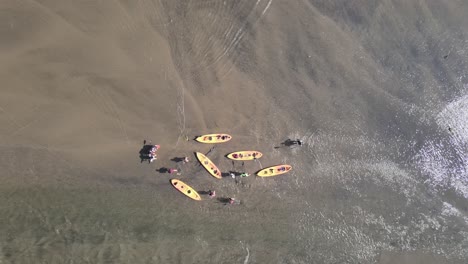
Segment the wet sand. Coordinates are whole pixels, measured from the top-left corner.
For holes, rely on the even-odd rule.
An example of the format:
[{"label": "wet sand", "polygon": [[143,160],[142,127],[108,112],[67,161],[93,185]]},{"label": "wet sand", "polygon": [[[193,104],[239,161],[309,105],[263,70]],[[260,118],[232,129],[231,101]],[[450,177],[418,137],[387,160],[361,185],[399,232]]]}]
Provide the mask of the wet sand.
[{"label": "wet sand", "polygon": [[[0,3],[0,164],[0,263],[9,263],[331,263],[463,263],[468,257],[468,144],[466,139],[468,111],[467,4],[462,1],[346,1],[165,1],[102,1],[8,0]],[[194,151],[204,152],[224,172],[231,170],[253,172],[267,166],[284,163],[294,166],[292,173],[267,179],[256,177],[216,180],[195,161]],[[155,170],[178,166],[182,175],[176,176],[199,191],[216,190],[218,197],[237,197],[242,205],[232,207],[205,196],[202,202],[191,201],[173,189],[168,180],[175,176]],[[242,149],[257,149],[265,155],[256,162],[232,163],[224,155]],[[194,136],[219,132],[232,134],[232,141],[214,146],[194,142]],[[161,146],[155,163],[140,162],[139,153],[145,139]],[[275,147],[288,138],[301,138],[306,144],[301,148]],[[192,160],[187,165],[176,164],[171,158],[187,156]]]}]

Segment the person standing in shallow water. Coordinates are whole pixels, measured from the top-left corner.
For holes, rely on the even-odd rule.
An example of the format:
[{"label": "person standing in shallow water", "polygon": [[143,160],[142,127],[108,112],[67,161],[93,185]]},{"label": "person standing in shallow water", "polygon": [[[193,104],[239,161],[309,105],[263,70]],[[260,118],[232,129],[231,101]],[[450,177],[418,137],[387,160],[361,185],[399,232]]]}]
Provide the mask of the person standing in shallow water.
[{"label": "person standing in shallow water", "polygon": [[303,144],[302,140],[298,139],[296,140],[292,140],[290,141],[292,145],[297,145],[302,146]]},{"label": "person standing in shallow water", "polygon": [[299,145],[297,146],[302,146],[303,142],[302,144],[302,140],[298,139],[294,140],[289,139],[287,140],[285,141],[287,142],[282,143],[283,145],[290,146]]},{"label": "person standing in shallow water", "polygon": [[[288,139],[280,144],[283,146],[290,147],[291,147],[295,145],[301,146],[303,145],[303,141],[299,139],[294,140],[290,139]],[[280,146],[275,146],[277,147],[273,147],[276,149],[280,148]],[[255,157],[254,159],[256,159]]]},{"label": "person standing in shallow water", "polygon": [[216,196],[216,194],[214,190],[209,190],[208,193],[209,197],[212,198]]},{"label": "person standing in shallow water", "polygon": [[234,205],[239,205],[240,203],[240,201],[235,199],[236,198],[228,198],[227,203],[225,204]]},{"label": "person standing in shallow water", "polygon": [[180,175],[180,171],[179,173],[178,170],[174,168],[169,168],[168,171],[169,174],[176,173],[178,175]]}]

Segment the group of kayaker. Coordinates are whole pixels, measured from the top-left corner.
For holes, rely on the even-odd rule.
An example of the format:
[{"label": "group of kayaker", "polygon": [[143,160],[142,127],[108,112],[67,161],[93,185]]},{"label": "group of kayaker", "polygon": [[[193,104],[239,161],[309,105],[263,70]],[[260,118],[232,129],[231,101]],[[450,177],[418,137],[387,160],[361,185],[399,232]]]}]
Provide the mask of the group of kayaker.
[{"label": "group of kayaker", "polygon": [[[236,160],[254,160],[262,156],[262,153],[254,151],[240,151],[229,154],[227,157]],[[229,141],[232,137],[228,135],[207,135],[203,136],[199,136],[196,140],[203,143],[219,143]],[[145,145],[140,153],[143,157],[142,158],[146,156],[150,163],[157,159],[156,151],[161,147],[158,145]],[[281,145],[290,146],[297,145],[302,147],[303,143],[300,139],[294,140],[288,139]],[[235,179],[236,176],[243,177],[247,177],[251,175],[246,172],[236,172],[230,171],[228,175]],[[217,199],[227,204],[238,204],[241,202],[233,198],[221,198]],[[158,170],[161,172],[176,173],[180,175],[179,169],[171,168],[167,169],[163,168]],[[181,162],[184,164],[189,162],[189,157],[184,157],[182,158],[174,158],[173,160],[177,162]],[[290,165],[284,165],[289,167],[287,171],[285,167],[279,168],[278,169],[279,172],[274,173],[277,174],[275,175],[284,173],[291,169]],[[207,193],[210,199],[216,197],[216,190],[210,190]],[[213,176],[220,178],[222,176],[216,173]],[[269,176],[265,171],[262,175],[258,175],[264,177],[264,175]],[[211,167],[216,167],[213,163]],[[197,155],[203,155],[197,152]],[[145,154],[145,148],[147,151]],[[201,158],[197,156],[199,160]],[[212,142],[217,140],[217,142]],[[210,168],[205,168],[208,170]],[[242,161],[242,165],[244,162]],[[275,167],[279,167],[279,165]],[[206,157],[203,158],[207,159]]]},{"label": "group of kayaker", "polygon": [[142,150],[140,152],[141,163],[144,160],[148,160],[148,163],[151,163],[158,158],[156,153],[157,151],[160,147],[160,145],[144,145]]}]

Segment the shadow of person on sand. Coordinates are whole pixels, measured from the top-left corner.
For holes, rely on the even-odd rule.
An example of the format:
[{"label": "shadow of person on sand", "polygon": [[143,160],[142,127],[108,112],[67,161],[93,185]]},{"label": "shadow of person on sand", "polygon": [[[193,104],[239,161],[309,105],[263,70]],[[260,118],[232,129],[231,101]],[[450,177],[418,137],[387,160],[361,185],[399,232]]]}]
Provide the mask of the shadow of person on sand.
[{"label": "shadow of person on sand", "polygon": [[281,146],[276,146],[273,148],[277,149],[282,147],[283,146],[289,147],[297,144],[297,140],[294,140],[288,139],[281,143]]},{"label": "shadow of person on sand", "polygon": [[225,204],[229,204],[230,198],[226,197],[220,197],[216,199],[218,200],[218,201]]},{"label": "shadow of person on sand", "polygon": [[155,145],[143,145],[143,146],[139,152],[141,154],[148,154],[154,146]]},{"label": "shadow of person on sand", "polygon": [[158,169],[155,170],[158,171],[160,173],[168,173],[168,169],[164,167],[162,167]]},{"label": "shadow of person on sand", "polygon": [[227,197],[219,197],[221,198],[217,198],[217,199],[219,203],[223,203],[225,205],[240,205],[241,203],[241,201],[236,199],[232,198],[233,199],[231,202],[231,198]]},{"label": "shadow of person on sand", "polygon": [[154,146],[152,145],[142,145],[144,146],[140,149],[139,153],[141,161],[141,163],[146,160],[151,160],[151,157],[149,157],[149,154],[151,150]]},{"label": "shadow of person on sand", "polygon": [[233,178],[233,176],[234,174],[234,177],[239,176],[243,173],[241,172],[230,170],[230,171],[222,173],[222,175],[221,173],[222,177],[229,177]]},{"label": "shadow of person on sand", "polygon": [[143,163],[145,161],[150,161],[151,160],[148,156],[140,154],[140,163]]},{"label": "shadow of person on sand", "polygon": [[181,162],[185,160],[185,157],[175,157],[170,160],[173,161],[177,163]]}]

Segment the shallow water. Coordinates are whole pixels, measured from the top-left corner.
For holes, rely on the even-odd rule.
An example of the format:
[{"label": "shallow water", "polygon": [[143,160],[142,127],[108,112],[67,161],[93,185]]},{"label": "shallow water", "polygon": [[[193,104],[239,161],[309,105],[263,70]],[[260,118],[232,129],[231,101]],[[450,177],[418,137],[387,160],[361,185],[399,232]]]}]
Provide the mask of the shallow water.
[{"label": "shallow water", "polygon": [[[464,263],[468,257],[468,102],[467,53],[468,5],[462,2],[352,1],[344,3],[337,1],[171,1],[67,2],[51,1],[7,1],[0,5],[1,36],[9,41],[0,43],[0,76],[6,83],[0,90],[0,263],[12,263],[402,263]],[[204,152],[223,171],[247,171],[252,173],[271,165],[284,163],[293,165],[292,173],[270,178],[214,179],[195,160],[194,151]],[[233,207],[205,196],[203,202],[195,202],[175,191],[168,181],[174,176],[154,171],[162,167],[179,167],[179,178],[199,191],[216,190],[218,198],[235,197],[242,203]],[[156,163],[141,163],[137,156],[144,138],[162,145]],[[265,155],[256,162],[232,163],[223,156],[231,151],[257,149]],[[227,132],[234,136],[229,143],[210,146],[190,140],[198,134]],[[304,140],[303,147],[277,147],[287,138]],[[188,155],[192,161],[182,166],[169,159]]]}]

